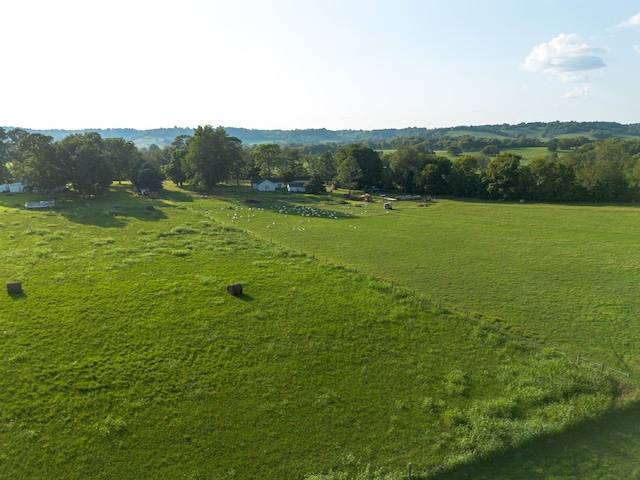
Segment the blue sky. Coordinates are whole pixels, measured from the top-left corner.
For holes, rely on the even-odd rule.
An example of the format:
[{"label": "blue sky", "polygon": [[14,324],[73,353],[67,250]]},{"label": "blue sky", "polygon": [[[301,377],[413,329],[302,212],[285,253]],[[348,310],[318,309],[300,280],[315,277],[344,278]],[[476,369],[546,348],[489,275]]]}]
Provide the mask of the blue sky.
[{"label": "blue sky", "polygon": [[232,0],[109,0],[35,0],[27,2],[0,0],[0,44],[4,45],[2,59],[0,125],[35,129],[196,127],[202,125],[267,129],[364,129],[495,124],[558,120],[640,122],[640,5],[626,0],[593,1],[553,0]]}]

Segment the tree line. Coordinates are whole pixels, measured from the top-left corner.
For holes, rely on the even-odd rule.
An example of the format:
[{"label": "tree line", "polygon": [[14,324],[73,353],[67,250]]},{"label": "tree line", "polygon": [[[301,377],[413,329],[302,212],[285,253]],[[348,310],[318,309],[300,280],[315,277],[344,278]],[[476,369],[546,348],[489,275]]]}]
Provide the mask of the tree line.
[{"label": "tree line", "polygon": [[[461,144],[467,149],[477,149],[485,140],[462,137],[455,139],[460,150],[448,149],[450,156],[439,155],[421,143],[399,147],[385,153],[360,143],[339,146],[312,153],[304,148],[267,143],[249,147],[240,147],[240,141],[235,142],[237,149],[227,177],[237,181],[257,176],[284,178],[285,182],[297,179],[311,179],[312,191],[324,191],[325,186],[335,183],[344,188],[370,191],[374,189],[397,190],[412,194],[512,200],[523,198],[536,201],[583,201],[624,202],[640,200],[640,141],[615,138],[603,140],[592,140],[582,137],[551,139],[546,143],[547,151],[545,155],[526,162],[518,154],[500,151],[505,147],[505,140],[498,140],[499,146],[488,154],[483,146],[480,152],[463,154]],[[167,177],[178,184],[194,177],[188,160],[189,142],[183,140],[171,150],[169,167],[164,169]],[[514,148],[532,144],[540,145],[536,139],[517,139],[508,144]]]},{"label": "tree line", "polygon": [[[253,177],[280,177],[286,182],[298,179],[309,180],[309,192],[322,192],[333,183],[345,188],[369,191],[374,189],[397,190],[410,194],[515,200],[522,198],[537,201],[583,201],[624,202],[640,200],[640,141],[615,138],[592,140],[582,137],[557,138],[546,141],[546,155],[526,162],[517,154],[501,151],[507,143],[513,147],[540,143],[534,139],[479,139],[464,136],[433,139],[426,145],[423,137],[410,136],[398,140],[395,149],[384,153],[363,143],[333,146],[314,151],[302,146],[281,146],[273,142],[244,147],[238,138],[230,135],[221,127],[207,126],[196,127],[192,135],[178,135],[169,146],[138,149],[133,142],[118,138],[102,138],[96,131],[70,135],[57,141],[50,136],[18,129],[8,130],[0,129],[0,182],[21,181],[36,191],[51,191],[66,185],[84,196],[98,195],[106,191],[113,181],[129,180],[140,188],[160,189],[164,180],[210,190],[222,182],[236,182]],[[449,156],[438,155],[432,149],[436,146],[448,145]],[[497,149],[488,151],[490,144]]]},{"label": "tree line", "polygon": [[522,157],[514,153],[501,152],[493,157],[481,154],[465,154],[452,159],[428,153],[422,153],[414,147],[401,147],[389,156],[389,164],[393,177],[392,181],[406,192],[472,198],[484,198],[508,200],[526,199],[536,201],[563,202],[627,202],[640,200],[640,142],[612,138],[607,140],[588,141],[559,156],[557,151],[559,141],[549,142],[547,155],[524,162]]}]

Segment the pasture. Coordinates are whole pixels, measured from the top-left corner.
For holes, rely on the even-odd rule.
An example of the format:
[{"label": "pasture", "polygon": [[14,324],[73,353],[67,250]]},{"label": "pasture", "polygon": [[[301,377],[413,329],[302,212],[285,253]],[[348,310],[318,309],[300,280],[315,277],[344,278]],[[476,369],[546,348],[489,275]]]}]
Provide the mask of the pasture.
[{"label": "pasture", "polygon": [[[640,318],[640,299],[636,294],[640,279],[640,252],[636,240],[640,235],[640,210],[634,206],[598,205],[560,205],[439,200],[426,206],[420,202],[394,202],[394,210],[384,210],[380,198],[370,204],[351,202],[339,204],[336,199],[299,195],[263,196],[245,193],[235,198],[230,190],[225,201],[237,202],[233,210],[213,208],[212,215],[219,220],[248,230],[260,237],[340,263],[413,289],[447,307],[501,324],[503,328],[527,338],[538,338],[544,345],[593,357],[625,372],[640,373],[640,355],[635,347],[640,341],[636,318]],[[247,198],[264,202],[253,206],[241,203]]]},{"label": "pasture", "polygon": [[[503,153],[510,153],[522,157],[521,163],[525,165],[533,159],[549,157],[550,153],[546,147],[524,147],[522,148],[508,148],[500,150]],[[445,150],[437,150],[435,154],[449,159],[453,161],[456,157],[452,155]],[[571,150],[558,150],[557,154],[559,158],[566,154],[571,152]],[[475,156],[480,155],[480,152],[465,152],[461,155],[470,155]],[[384,152],[394,152],[390,150]],[[494,158],[494,156],[490,156],[490,158]]]},{"label": "pasture", "polygon": [[[2,279],[23,282],[24,294],[0,296],[0,443],[0,478],[314,478],[403,478],[411,462],[415,478],[431,478],[456,467],[488,459],[548,436],[563,436],[625,403],[634,395],[627,384],[543,346],[578,347],[598,359],[622,358],[615,366],[636,372],[637,358],[623,336],[594,320],[581,323],[566,320],[575,307],[563,305],[566,316],[552,316],[562,295],[536,303],[533,290],[546,284],[541,277],[573,264],[554,288],[586,272],[580,253],[593,250],[589,243],[572,258],[539,273],[533,267],[529,286],[522,287],[520,268],[551,262],[566,246],[561,229],[547,239],[551,252],[524,240],[542,206],[465,204],[444,201],[426,208],[404,203],[387,214],[379,203],[362,208],[330,196],[259,195],[228,186],[207,197],[168,187],[157,201],[134,196],[125,185],[115,185],[105,198],[83,200],[71,195],[58,197],[56,210],[34,212],[20,208],[29,195],[0,198]],[[629,238],[600,251],[595,269],[606,288],[593,290],[591,299],[633,282],[631,267],[620,284],[608,279],[606,265],[615,270],[621,254],[631,254]],[[633,209],[606,207],[617,220],[601,230],[603,245],[619,238],[612,230],[630,226]],[[599,327],[614,338],[614,351],[603,341],[578,329]],[[540,338],[540,345],[512,339],[505,331]],[[227,284],[243,283],[244,294],[235,298],[226,293]],[[504,297],[509,288],[518,288],[509,299],[525,299],[519,307]],[[515,258],[525,256],[507,271],[504,256]],[[636,308],[623,289],[619,301]],[[575,225],[565,225],[564,235],[576,234]],[[527,310],[539,304],[540,318]]]}]

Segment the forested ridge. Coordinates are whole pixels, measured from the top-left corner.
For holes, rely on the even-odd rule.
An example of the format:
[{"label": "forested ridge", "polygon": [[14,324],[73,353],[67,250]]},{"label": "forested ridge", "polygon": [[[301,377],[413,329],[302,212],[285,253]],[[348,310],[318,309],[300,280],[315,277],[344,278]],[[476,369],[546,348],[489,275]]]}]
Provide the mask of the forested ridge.
[{"label": "forested ridge", "polygon": [[[529,138],[545,141],[555,137],[584,135],[590,138],[600,138],[640,136],[640,124],[622,124],[614,122],[538,122],[522,123],[514,125],[506,124],[471,126],[460,126],[432,129],[415,127],[368,130],[330,130],[323,128],[314,129],[270,130],[224,127],[228,134],[239,139],[246,145],[270,143],[301,145],[322,144],[343,144],[355,142],[384,142],[409,136],[426,137],[449,136],[465,136],[510,139]],[[53,129],[47,130],[38,130],[20,127],[30,133],[40,133],[51,137],[55,140],[59,140],[71,134],[80,134],[88,132],[97,132],[104,138],[118,137],[133,142],[140,147],[147,147],[152,144],[162,147],[170,144],[178,135],[192,135],[193,128],[178,127],[141,130],[125,128],[68,130]],[[14,128],[4,126],[6,130]]]}]

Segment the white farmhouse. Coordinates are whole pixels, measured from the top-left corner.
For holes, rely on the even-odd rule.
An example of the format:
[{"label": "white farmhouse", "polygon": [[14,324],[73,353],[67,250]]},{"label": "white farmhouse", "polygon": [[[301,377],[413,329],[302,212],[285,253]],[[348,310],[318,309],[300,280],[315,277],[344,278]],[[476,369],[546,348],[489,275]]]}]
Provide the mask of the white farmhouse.
[{"label": "white farmhouse", "polygon": [[272,191],[284,188],[284,180],[279,178],[265,178],[255,177],[251,179],[251,183],[252,189],[263,192]]}]

